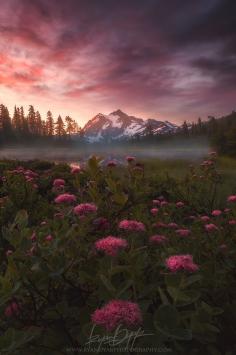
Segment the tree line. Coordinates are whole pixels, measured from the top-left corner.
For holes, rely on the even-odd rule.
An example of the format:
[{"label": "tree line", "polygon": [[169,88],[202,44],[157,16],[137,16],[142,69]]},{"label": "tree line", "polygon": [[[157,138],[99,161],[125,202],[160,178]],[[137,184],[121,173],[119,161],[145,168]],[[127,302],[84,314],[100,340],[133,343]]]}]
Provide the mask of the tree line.
[{"label": "tree line", "polygon": [[132,143],[147,144],[152,144],[159,143],[164,141],[173,140],[178,140],[185,141],[189,138],[195,138],[199,139],[203,138],[208,140],[213,148],[221,154],[236,156],[236,112],[232,111],[230,114],[217,118],[213,116],[208,116],[208,120],[204,121],[200,118],[195,122],[189,123],[188,124],[186,120],[175,132],[171,132],[159,135],[154,135],[150,126],[150,133],[144,137],[136,136],[132,138]]},{"label": "tree line", "polygon": [[48,141],[53,140],[68,141],[74,135],[80,135],[81,130],[76,121],[69,116],[66,116],[64,121],[60,114],[55,120],[50,110],[48,111],[45,119],[43,119],[39,111],[36,111],[33,105],[29,105],[28,113],[25,113],[23,107],[14,107],[14,112],[11,118],[8,108],[2,104],[0,106],[0,144],[10,143],[31,141],[44,139]]}]

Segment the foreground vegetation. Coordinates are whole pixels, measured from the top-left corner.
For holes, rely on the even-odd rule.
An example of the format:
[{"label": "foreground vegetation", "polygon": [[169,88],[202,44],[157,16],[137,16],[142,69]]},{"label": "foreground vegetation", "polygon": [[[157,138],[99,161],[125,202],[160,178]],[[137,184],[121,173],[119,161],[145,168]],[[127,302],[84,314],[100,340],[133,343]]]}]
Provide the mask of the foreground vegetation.
[{"label": "foreground vegetation", "polygon": [[218,159],[212,154],[200,165],[188,166],[185,161],[165,162],[151,160],[147,163],[128,157],[126,166],[117,166],[112,160],[103,167],[94,156],[82,168],[37,161],[27,162],[5,161],[0,162],[0,222],[1,226],[0,307],[0,342],[1,354],[48,355],[97,352],[102,354],[123,353],[195,354],[230,355],[235,354],[236,290],[235,263],[236,202],[235,161],[225,158]]}]

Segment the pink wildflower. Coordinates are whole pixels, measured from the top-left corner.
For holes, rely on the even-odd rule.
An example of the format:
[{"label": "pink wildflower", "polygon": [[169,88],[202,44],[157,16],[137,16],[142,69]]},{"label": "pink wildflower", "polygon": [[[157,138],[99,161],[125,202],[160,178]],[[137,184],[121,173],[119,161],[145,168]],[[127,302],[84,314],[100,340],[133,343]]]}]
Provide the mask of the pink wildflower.
[{"label": "pink wildflower", "polygon": [[202,216],[200,217],[201,221],[206,222],[208,222],[210,219],[210,217],[205,215],[206,216]]},{"label": "pink wildflower", "polygon": [[59,218],[60,219],[64,218],[64,214],[61,212],[56,213],[54,214],[54,218]]},{"label": "pink wildflower", "polygon": [[25,178],[27,182],[33,182],[34,180],[34,178],[26,176]]},{"label": "pink wildflower", "polygon": [[230,220],[229,220],[228,224],[231,225],[236,225],[236,220],[234,219]]},{"label": "pink wildflower", "polygon": [[92,315],[92,322],[97,325],[104,327],[108,331],[112,331],[121,324],[129,328],[138,325],[142,323],[142,317],[140,309],[137,303],[121,300],[112,300],[101,308],[96,310]]},{"label": "pink wildflower", "polygon": [[87,214],[94,213],[97,211],[97,206],[95,204],[91,203],[83,203],[78,205],[74,208],[74,212],[76,215],[83,216]]},{"label": "pink wildflower", "polygon": [[211,232],[219,230],[218,229],[218,228],[215,224],[211,223],[212,224],[207,224],[205,225],[205,229],[207,232]]},{"label": "pink wildflower", "polygon": [[19,303],[13,302],[8,306],[7,306],[4,313],[7,318],[16,316],[20,313],[20,308],[18,304]]},{"label": "pink wildflower", "polygon": [[155,205],[159,206],[160,204],[160,200],[156,199],[152,200],[153,205]]},{"label": "pink wildflower", "polygon": [[66,194],[61,194],[56,197],[54,201],[56,201],[54,202],[58,204],[65,203],[72,203],[76,201],[76,196],[72,194],[70,194],[64,193]]},{"label": "pink wildflower", "polygon": [[127,156],[126,158],[127,162],[133,162],[135,159],[135,157],[131,156]]},{"label": "pink wildflower", "polygon": [[37,233],[33,232],[30,238],[32,242],[35,242],[36,240],[36,234]]},{"label": "pink wildflower", "polygon": [[189,236],[191,232],[190,231],[189,229],[179,229],[175,231],[177,232],[176,233],[180,236],[185,237]]},{"label": "pink wildflower", "polygon": [[159,195],[158,200],[163,201],[165,200],[165,197],[164,196],[160,196]]},{"label": "pink wildflower", "polygon": [[130,231],[145,231],[145,225],[141,222],[134,220],[124,220],[119,223],[119,228],[122,229]]},{"label": "pink wildflower", "polygon": [[53,186],[56,187],[64,187],[65,183],[65,180],[63,179],[55,179],[53,182]]},{"label": "pink wildflower", "polygon": [[176,207],[181,208],[185,206],[186,205],[182,202],[180,201],[176,203]]},{"label": "pink wildflower", "polygon": [[158,208],[152,208],[150,211],[152,215],[157,215],[158,211],[159,211]]},{"label": "pink wildflower", "polygon": [[178,224],[177,224],[173,222],[169,223],[168,223],[167,227],[173,229],[177,229],[178,228]]},{"label": "pink wildflower", "polygon": [[229,202],[236,202],[236,195],[230,195],[227,200]]},{"label": "pink wildflower", "polygon": [[49,242],[53,240],[53,239],[52,235],[49,235],[45,237],[45,240]]},{"label": "pink wildflower", "polygon": [[126,240],[121,238],[119,238],[112,236],[108,236],[108,237],[100,239],[95,243],[95,246],[98,251],[102,251],[107,255],[112,256],[116,256],[120,250],[127,248],[128,244]]},{"label": "pink wildflower", "polygon": [[140,166],[135,166],[133,169],[133,171],[138,172],[143,172],[143,168]]},{"label": "pink wildflower", "polygon": [[219,216],[223,213],[222,212],[221,210],[213,210],[212,212],[212,216],[216,216],[214,217]]},{"label": "pink wildflower", "polygon": [[198,265],[193,262],[193,258],[191,255],[187,254],[185,255],[175,255],[171,256],[167,259],[166,260],[166,265],[168,269],[172,272],[176,272],[180,270],[186,270],[184,271],[194,272],[198,270],[199,269]]},{"label": "pink wildflower", "polygon": [[112,167],[116,167],[117,165],[117,164],[114,160],[110,160],[107,164],[107,167],[112,168]]},{"label": "pink wildflower", "polygon": [[202,164],[199,165],[204,166],[209,166],[213,165],[213,161],[209,160],[205,160],[205,162],[204,160]]},{"label": "pink wildflower", "polygon": [[34,179],[38,177],[38,174],[30,170],[26,170],[24,173],[24,174],[26,178],[30,178]]},{"label": "pink wildflower", "polygon": [[167,240],[167,238],[165,236],[161,235],[154,235],[149,238],[150,243],[155,244],[164,244]]},{"label": "pink wildflower", "polygon": [[80,172],[81,170],[82,169],[78,166],[72,166],[71,168],[71,172],[72,174],[76,174]]},{"label": "pink wildflower", "polygon": [[162,202],[161,200],[160,206],[163,207],[168,205],[168,202],[164,200]]},{"label": "pink wildflower", "polygon": [[7,257],[11,255],[12,255],[13,251],[9,249],[9,250],[6,251],[6,255]]}]

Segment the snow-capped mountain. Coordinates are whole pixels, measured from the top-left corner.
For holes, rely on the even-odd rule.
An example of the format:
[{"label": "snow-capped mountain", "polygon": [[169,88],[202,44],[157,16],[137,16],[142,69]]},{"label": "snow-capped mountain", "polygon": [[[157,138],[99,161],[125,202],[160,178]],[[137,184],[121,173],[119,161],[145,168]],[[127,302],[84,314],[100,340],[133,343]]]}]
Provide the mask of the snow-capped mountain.
[{"label": "snow-capped mountain", "polygon": [[98,142],[107,139],[117,140],[121,139],[130,138],[136,135],[144,136],[151,133],[155,135],[160,134],[175,132],[179,127],[167,121],[159,121],[155,119],[148,119],[146,120],[132,116],[130,116],[119,109],[107,115],[100,113],[86,123],[83,129],[84,135],[86,139],[90,142]]}]

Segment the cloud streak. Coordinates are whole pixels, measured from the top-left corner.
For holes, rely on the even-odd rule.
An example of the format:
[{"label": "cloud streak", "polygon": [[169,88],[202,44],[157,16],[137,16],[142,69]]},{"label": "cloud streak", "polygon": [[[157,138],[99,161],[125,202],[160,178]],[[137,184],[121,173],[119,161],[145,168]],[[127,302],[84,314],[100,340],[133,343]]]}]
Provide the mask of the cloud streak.
[{"label": "cloud streak", "polygon": [[3,92],[0,98],[4,102],[4,96],[11,94],[12,104],[38,104],[40,110],[54,109],[55,113],[70,114],[82,124],[98,111],[109,112],[119,107],[135,115],[167,119],[177,122],[196,119],[199,115],[220,114],[235,109],[234,95],[236,90],[236,39],[235,20],[236,6],[234,0],[201,0],[194,2],[183,0],[119,0],[88,1],[78,0],[51,0],[11,0],[7,1],[0,0],[1,7],[0,22],[0,88]]}]

